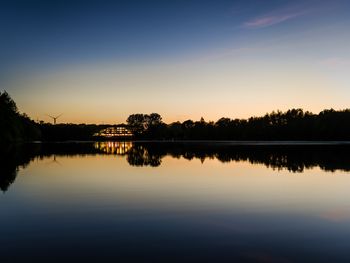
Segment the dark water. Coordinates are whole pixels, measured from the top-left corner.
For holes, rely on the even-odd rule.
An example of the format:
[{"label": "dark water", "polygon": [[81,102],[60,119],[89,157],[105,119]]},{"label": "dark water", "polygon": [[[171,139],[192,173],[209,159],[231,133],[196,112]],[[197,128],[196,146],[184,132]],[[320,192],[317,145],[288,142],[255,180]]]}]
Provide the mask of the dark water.
[{"label": "dark water", "polygon": [[1,148],[0,187],[3,193],[0,197],[0,242],[1,262],[350,262],[350,145],[296,144],[270,145],[263,143],[244,145],[233,143],[111,143],[34,144],[6,147]]}]

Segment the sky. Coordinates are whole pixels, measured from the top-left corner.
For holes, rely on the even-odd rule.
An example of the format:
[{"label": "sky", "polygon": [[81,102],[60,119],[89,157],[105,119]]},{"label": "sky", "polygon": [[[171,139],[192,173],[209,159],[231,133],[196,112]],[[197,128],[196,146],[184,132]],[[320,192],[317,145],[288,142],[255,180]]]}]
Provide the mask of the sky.
[{"label": "sky", "polygon": [[51,121],[47,115],[62,115],[59,121],[66,123],[122,123],[130,114],[158,112],[165,122],[203,119],[217,121],[220,117],[241,118],[263,115],[268,112],[293,108],[301,108],[317,113],[326,108],[342,109],[350,107],[350,0],[257,0],[143,1],[75,1],[13,0],[0,2],[0,90],[6,90],[16,102],[20,111],[26,113],[35,120]]}]

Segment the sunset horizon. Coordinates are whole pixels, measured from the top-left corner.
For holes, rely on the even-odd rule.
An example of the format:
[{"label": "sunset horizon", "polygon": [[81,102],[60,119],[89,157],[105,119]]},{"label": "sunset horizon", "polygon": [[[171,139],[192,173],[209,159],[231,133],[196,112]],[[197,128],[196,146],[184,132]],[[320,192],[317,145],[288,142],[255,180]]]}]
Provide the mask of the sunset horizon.
[{"label": "sunset horizon", "polygon": [[348,2],[342,0],[332,1],[252,1],[220,1],[220,5],[210,1],[201,2],[193,1],[167,4],[161,1],[134,4],[123,2],[114,2],[76,1],[68,5],[57,2],[34,1],[30,4],[21,4],[17,1],[2,4],[2,21],[8,21],[8,29],[12,32],[1,48],[1,89],[7,91],[17,103],[20,110],[35,119],[50,121],[46,114],[64,114],[62,121],[66,123],[121,123],[132,113],[160,113],[166,122],[205,118],[214,121],[222,117],[241,118],[264,115],[273,111],[299,108],[316,113],[326,109],[343,109],[348,108],[350,55],[348,49],[350,37],[346,32],[350,24],[350,20],[347,14]]},{"label": "sunset horizon", "polygon": [[350,262],[350,0],[11,0],[0,0],[0,184],[0,224],[3,228],[0,237],[1,262],[22,263],[61,262],[194,263],[309,263]]}]

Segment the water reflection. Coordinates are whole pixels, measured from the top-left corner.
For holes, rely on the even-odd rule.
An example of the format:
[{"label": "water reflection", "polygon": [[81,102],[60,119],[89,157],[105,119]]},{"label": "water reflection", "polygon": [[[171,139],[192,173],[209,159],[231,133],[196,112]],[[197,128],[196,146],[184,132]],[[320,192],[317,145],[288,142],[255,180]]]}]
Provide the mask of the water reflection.
[{"label": "water reflection", "polygon": [[[350,210],[348,205],[350,180],[349,173],[337,172],[341,170],[349,171],[349,145],[243,145],[224,143],[173,143],[107,142],[103,143],[76,143],[30,144],[1,148],[0,186],[3,191],[10,190],[0,196],[1,210],[0,223],[3,227],[0,239],[2,262],[115,262],[350,262]],[[285,171],[273,172],[271,168]],[[10,186],[17,177],[16,185]]]},{"label": "water reflection", "polygon": [[129,141],[119,142],[114,142],[96,142],[94,145],[95,148],[104,153],[109,154],[123,155],[127,154],[132,147],[133,145],[133,143]]},{"label": "water reflection", "polygon": [[150,147],[147,147],[144,145],[135,144],[129,152],[127,156],[127,160],[130,165],[135,166],[149,166],[156,167],[160,165],[161,165],[161,160],[166,154],[158,152],[152,152]]},{"label": "water reflection", "polygon": [[174,158],[184,158],[188,160],[199,159],[202,163],[207,159],[216,159],[223,163],[234,162],[239,162],[246,161],[252,164],[264,164],[266,167],[279,170],[286,169],[291,172],[300,173],[307,169],[318,167],[325,171],[332,172],[337,170],[346,171],[350,171],[350,145],[346,144],[314,144],[306,145],[300,144],[296,145],[290,144],[286,145],[272,144],[273,145],[265,144],[251,144],[247,145],[223,143],[142,143],[141,145],[135,144],[134,149],[140,149],[148,154],[143,154],[143,156],[157,158],[162,158],[166,156],[171,156]]},{"label": "water reflection", "polygon": [[30,144],[2,147],[0,151],[0,163],[1,167],[0,180],[0,189],[5,192],[11,184],[15,181],[18,169],[25,167],[34,159],[52,158],[55,161],[57,156],[66,156],[109,155],[124,156],[129,165],[134,166],[144,166],[157,167],[162,164],[162,159],[167,156],[178,159],[183,158],[189,160],[198,159],[203,163],[207,159],[216,159],[223,163],[232,162],[248,162],[252,164],[264,164],[266,167],[279,170],[286,169],[291,172],[300,173],[307,169],[318,167],[323,170],[329,172],[333,172],[337,170],[346,171],[350,171],[350,145],[346,144],[308,145],[295,145],[291,144],[287,145],[243,145],[223,143],[154,143],[148,142],[138,143],[127,141],[129,142],[107,142],[85,143],[56,143]]},{"label": "water reflection", "polygon": [[11,145],[13,146],[6,145],[2,145],[0,152],[0,188],[4,193],[8,188],[16,179],[17,173],[20,168],[25,168],[37,155],[39,151],[40,145],[33,145],[29,148],[22,145]]}]

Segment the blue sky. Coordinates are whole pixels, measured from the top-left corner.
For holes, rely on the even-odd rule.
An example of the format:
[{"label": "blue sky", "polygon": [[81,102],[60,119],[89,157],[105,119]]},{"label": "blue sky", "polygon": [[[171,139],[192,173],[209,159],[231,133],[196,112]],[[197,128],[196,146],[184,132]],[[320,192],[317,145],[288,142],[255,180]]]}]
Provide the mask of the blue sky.
[{"label": "blue sky", "polygon": [[16,100],[20,109],[34,118],[45,119],[45,113],[54,114],[63,112],[67,122],[123,122],[129,114],[137,112],[159,112],[167,121],[197,119],[203,116],[214,121],[220,117],[247,117],[251,115],[260,115],[273,110],[300,107],[308,110],[317,111],[327,108],[345,108],[350,98],[350,82],[349,78],[350,58],[349,44],[350,40],[350,2],[345,0],[325,1],[320,0],[292,1],[247,0],[243,1],[10,1],[0,3],[0,32],[4,39],[0,44],[0,83]]}]

